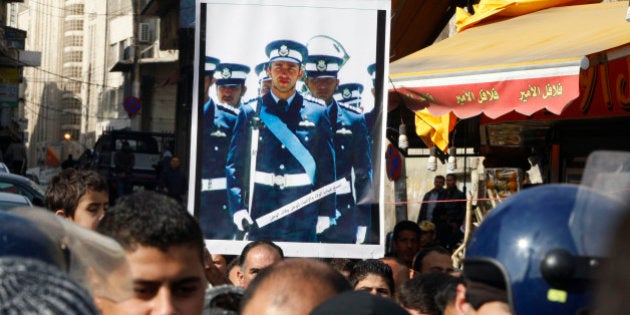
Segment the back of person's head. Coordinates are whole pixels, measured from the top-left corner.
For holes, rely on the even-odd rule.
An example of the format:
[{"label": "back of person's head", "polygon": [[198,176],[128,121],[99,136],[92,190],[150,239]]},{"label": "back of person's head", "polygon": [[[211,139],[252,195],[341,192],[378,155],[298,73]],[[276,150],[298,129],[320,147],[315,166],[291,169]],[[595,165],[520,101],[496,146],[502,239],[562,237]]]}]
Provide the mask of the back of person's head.
[{"label": "back of person's head", "polygon": [[348,278],[351,286],[356,289],[357,284],[362,280],[363,280],[370,275],[376,275],[381,277],[386,280],[388,286],[392,295],[395,291],[395,286],[393,278],[393,273],[391,267],[381,261],[374,259],[366,259],[368,260],[361,261],[355,264]]},{"label": "back of person's head", "polygon": [[241,302],[244,292],[242,288],[232,285],[218,285],[207,290],[206,298],[208,310],[207,315],[237,315],[239,311]]},{"label": "back of person's head", "polygon": [[249,286],[244,295],[241,308],[243,314],[306,314],[327,299],[337,294],[351,289],[347,280],[338,272],[329,265],[316,260],[299,258],[285,260],[262,270]]},{"label": "back of person's head", "polygon": [[154,247],[166,252],[172,245],[192,245],[198,250],[201,263],[203,264],[205,244],[201,230],[195,218],[175,200],[165,195],[150,191],[141,191],[118,199],[116,205],[110,208],[100,223],[97,230],[101,233],[116,239],[127,252],[134,251],[138,246]]},{"label": "back of person's head", "polygon": [[453,314],[455,311],[455,302],[457,291],[457,286],[460,284],[464,284],[464,279],[461,277],[456,277],[452,276],[439,287],[437,292],[435,296],[435,302],[441,313],[442,314]]},{"label": "back of person's head", "polygon": [[415,310],[422,314],[428,314],[435,315],[442,314],[435,300],[437,294],[443,285],[447,283],[454,277],[444,273],[427,273],[409,280],[404,283],[396,294],[396,299],[402,306],[408,310]]},{"label": "back of person's head", "polygon": [[417,234],[418,238],[420,237],[421,233],[420,227],[419,227],[417,223],[412,221],[406,220],[397,223],[394,228],[393,233],[393,240],[398,240],[400,237],[401,232],[406,231],[411,231]]},{"label": "back of person's head", "polygon": [[0,257],[0,314],[62,315],[84,315],[99,314],[88,291],[72,280],[68,274],[54,266],[41,261],[22,257],[6,256],[8,257]]},{"label": "back of person's head", "polygon": [[89,170],[77,170],[73,168],[67,168],[57,175],[53,177],[47,188],[45,199],[46,207],[51,211],[63,210],[66,216],[72,218],[78,205],[80,199],[88,190],[97,191],[108,191],[108,184],[106,179],[95,171]]},{"label": "back of person's head", "polygon": [[360,291],[348,291],[337,295],[327,300],[321,304],[310,313],[312,315],[327,315],[332,314],[355,315],[379,315],[383,314],[392,315],[408,315],[409,313],[392,299],[379,296]]},{"label": "back of person's head", "polygon": [[281,259],[284,259],[284,252],[279,246],[272,242],[267,240],[256,240],[258,241],[253,241],[249,243],[245,246],[241,252],[240,256],[238,257],[239,261],[238,264],[244,269],[246,261],[248,254],[251,250],[260,246],[263,246],[273,251],[277,252],[277,253]]},{"label": "back of person's head", "polygon": [[451,254],[447,249],[441,246],[431,246],[433,247],[428,247],[421,250],[416,254],[413,260],[412,267],[413,270],[419,273],[422,271],[424,258],[431,253],[436,253],[448,256],[452,255]]}]

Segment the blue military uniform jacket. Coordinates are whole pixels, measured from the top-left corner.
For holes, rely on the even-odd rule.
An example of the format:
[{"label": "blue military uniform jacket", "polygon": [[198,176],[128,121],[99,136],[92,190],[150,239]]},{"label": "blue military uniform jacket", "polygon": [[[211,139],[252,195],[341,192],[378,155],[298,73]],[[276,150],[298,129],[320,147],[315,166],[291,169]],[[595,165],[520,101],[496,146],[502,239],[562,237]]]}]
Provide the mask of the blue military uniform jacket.
[{"label": "blue military uniform jacket", "polygon": [[[345,178],[351,185],[349,190],[337,192],[337,209],[341,215],[337,221],[337,225],[332,227],[324,233],[323,240],[327,242],[346,243],[355,243],[357,226],[370,226],[371,221],[372,193],[372,165],[370,137],[363,114],[357,108],[337,103],[334,99],[332,104],[328,106],[328,110],[333,130],[337,178]],[[354,169],[354,182],[351,176]]]},{"label": "blue military uniform jacket", "polygon": [[[229,205],[232,213],[248,208],[247,192],[249,185],[245,179],[250,177],[244,172],[255,173],[250,180],[254,180],[253,204],[250,214],[254,220],[320,188],[335,181],[334,153],[332,146],[332,134],[330,122],[325,106],[314,99],[305,98],[297,92],[288,109],[278,107],[270,92],[256,101],[242,107],[236,124],[226,167],[228,182]],[[274,241],[316,242],[315,228],[318,216],[333,217],[335,212],[335,198],[333,194],[303,207],[299,210],[262,228],[254,228],[249,234],[250,239],[268,239]],[[279,118],[289,133],[295,135],[315,161],[316,169],[314,183],[305,177],[306,171],[293,154],[271,131],[267,125],[261,124],[259,130],[257,159],[255,172],[249,172],[251,118],[262,111]]]},{"label": "blue military uniform jacket", "polygon": [[199,221],[206,239],[233,239],[237,227],[233,224],[229,211],[226,188],[227,186],[225,168],[229,146],[239,110],[230,106],[214,103],[212,99],[205,103],[201,126],[201,185],[200,192],[201,200],[199,214]]}]

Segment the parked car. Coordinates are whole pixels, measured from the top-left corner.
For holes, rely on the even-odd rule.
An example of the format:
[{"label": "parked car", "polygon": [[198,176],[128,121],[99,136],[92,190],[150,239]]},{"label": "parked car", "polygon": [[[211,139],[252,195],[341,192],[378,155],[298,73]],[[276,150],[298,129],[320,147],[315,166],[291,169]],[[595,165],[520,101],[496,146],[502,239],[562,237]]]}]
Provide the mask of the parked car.
[{"label": "parked car", "polygon": [[20,207],[31,207],[32,205],[29,199],[25,196],[17,194],[11,193],[0,192],[0,211],[7,211],[13,208]]},{"label": "parked car", "polygon": [[27,197],[30,202],[35,206],[45,207],[44,200],[45,202],[45,192],[43,188],[28,178],[16,174],[0,173],[0,192],[18,194]]}]

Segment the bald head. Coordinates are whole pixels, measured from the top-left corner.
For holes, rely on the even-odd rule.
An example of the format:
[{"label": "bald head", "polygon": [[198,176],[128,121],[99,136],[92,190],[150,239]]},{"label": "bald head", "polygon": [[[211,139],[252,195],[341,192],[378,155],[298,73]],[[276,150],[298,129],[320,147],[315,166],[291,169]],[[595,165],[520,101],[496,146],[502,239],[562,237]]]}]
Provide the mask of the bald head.
[{"label": "bald head", "polygon": [[276,314],[280,315],[287,314],[307,314],[313,309],[327,299],[341,292],[352,289],[346,279],[338,272],[330,266],[324,263],[308,259],[290,259],[278,263],[260,273],[247,290],[243,299],[242,314],[246,315],[257,314]]}]

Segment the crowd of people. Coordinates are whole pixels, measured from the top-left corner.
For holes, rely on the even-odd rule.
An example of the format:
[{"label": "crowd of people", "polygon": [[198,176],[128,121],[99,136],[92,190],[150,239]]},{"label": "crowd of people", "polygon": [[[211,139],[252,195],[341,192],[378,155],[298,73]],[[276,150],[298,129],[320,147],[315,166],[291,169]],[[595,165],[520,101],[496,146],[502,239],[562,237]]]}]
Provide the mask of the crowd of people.
[{"label": "crowd of people", "polygon": [[[210,253],[198,221],[173,197],[153,191],[143,191],[124,196],[108,209],[107,186],[103,178],[93,171],[66,169],[53,180],[47,190],[46,203],[49,210],[29,208],[0,213],[0,314],[364,314],[566,314],[590,309],[599,266],[625,274],[618,265],[604,261],[606,237],[616,225],[623,226],[630,219],[623,204],[602,194],[570,185],[545,185],[523,191],[502,203],[487,216],[470,241],[461,270],[454,267],[450,250],[440,245],[435,236],[435,225],[427,220],[421,222],[401,221],[394,227],[391,251],[379,259],[313,258],[286,257],[281,246],[266,239],[246,243],[238,257]],[[623,303],[609,303],[612,289],[600,284],[608,314],[617,314]],[[532,218],[542,203],[549,211],[543,220]],[[610,282],[622,287],[627,282],[610,276]],[[622,241],[613,243],[621,249],[628,247]],[[596,225],[592,220],[595,214],[599,219]]]}]

